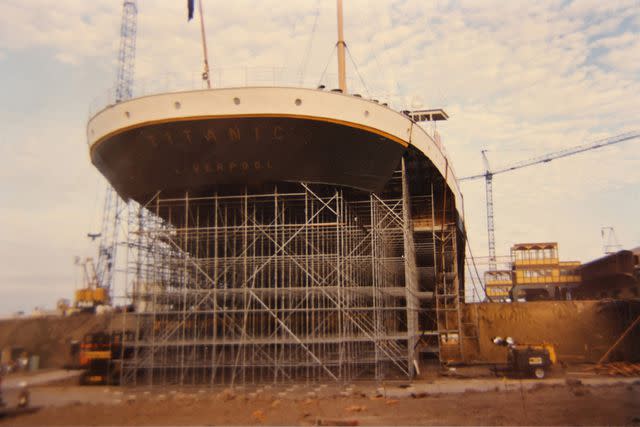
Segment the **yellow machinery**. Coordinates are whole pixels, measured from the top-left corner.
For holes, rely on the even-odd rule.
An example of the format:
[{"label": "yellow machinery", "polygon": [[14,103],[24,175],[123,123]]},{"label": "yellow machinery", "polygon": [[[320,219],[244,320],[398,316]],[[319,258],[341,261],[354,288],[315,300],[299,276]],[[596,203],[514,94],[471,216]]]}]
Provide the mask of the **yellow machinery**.
[{"label": "yellow machinery", "polygon": [[495,337],[491,340],[495,345],[507,347],[508,351],[507,358],[507,365],[502,367],[496,366],[495,369],[496,374],[502,372],[517,376],[521,376],[534,377],[538,379],[544,378],[551,366],[557,363],[557,356],[554,345],[548,343],[536,344],[517,344],[510,336],[505,339],[499,337]]},{"label": "yellow machinery", "polygon": [[132,331],[128,331],[110,332],[100,331],[85,335],[81,342],[74,342],[71,346],[71,355],[73,359],[72,367],[82,369],[86,371],[80,376],[80,384],[85,385],[107,385],[119,383],[123,360],[132,357],[133,353],[131,348],[124,348],[125,338],[128,342],[135,340],[135,336]]},{"label": "yellow machinery", "polygon": [[107,305],[109,301],[109,298],[105,288],[83,288],[75,291],[75,306],[79,308],[88,307],[94,307],[98,305]]},{"label": "yellow machinery", "polygon": [[76,290],[74,297],[74,307],[80,310],[89,311],[95,311],[96,307],[110,304],[110,298],[108,290],[100,285],[96,272],[95,266],[92,258],[86,258],[83,262],[77,257],[75,264],[81,267],[83,275],[83,283],[82,288]]}]

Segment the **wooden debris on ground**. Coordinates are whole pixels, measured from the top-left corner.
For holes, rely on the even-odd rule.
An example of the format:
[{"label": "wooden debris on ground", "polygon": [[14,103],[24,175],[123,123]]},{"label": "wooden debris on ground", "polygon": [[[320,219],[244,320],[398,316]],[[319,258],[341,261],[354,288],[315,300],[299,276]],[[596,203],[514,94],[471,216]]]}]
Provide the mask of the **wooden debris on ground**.
[{"label": "wooden debris on ground", "polygon": [[358,420],[354,419],[323,419],[319,418],[315,421],[317,426],[359,426],[360,424]]},{"label": "wooden debris on ground", "polygon": [[594,372],[601,375],[620,376],[625,376],[627,377],[640,375],[640,363],[618,362],[610,362],[587,367],[584,371],[589,371]]},{"label": "wooden debris on ground", "polygon": [[261,422],[259,423],[264,423],[266,419],[266,417],[265,413],[261,410],[257,410],[252,413],[252,418],[256,421]]}]

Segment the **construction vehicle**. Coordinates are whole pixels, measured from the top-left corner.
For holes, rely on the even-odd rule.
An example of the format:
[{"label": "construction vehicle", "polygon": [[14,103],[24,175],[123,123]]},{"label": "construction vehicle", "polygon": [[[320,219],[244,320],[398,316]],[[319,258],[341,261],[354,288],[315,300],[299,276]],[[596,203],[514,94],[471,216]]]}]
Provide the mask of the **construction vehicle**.
[{"label": "construction vehicle", "polygon": [[122,344],[125,334],[129,335],[128,341],[132,332],[126,331],[124,332],[115,332],[111,333],[101,332],[87,334],[81,342],[72,343],[71,348],[71,354],[74,360],[73,366],[86,371],[80,376],[80,385],[110,385],[119,383],[122,361],[129,356],[129,352],[126,352]]},{"label": "construction vehicle", "polygon": [[75,291],[74,300],[74,308],[81,311],[94,312],[98,306],[106,306],[110,305],[110,298],[108,288],[100,284],[96,271],[93,259],[89,257],[82,261],[76,256],[75,265],[81,267],[83,278],[81,288]]},{"label": "construction vehicle", "polygon": [[510,336],[505,339],[499,337],[495,337],[491,340],[495,345],[508,347],[507,362],[506,366],[495,366],[493,371],[497,374],[504,373],[508,375],[520,377],[531,377],[539,379],[543,379],[552,366],[557,363],[557,358],[554,346],[548,343],[536,344],[517,344]]}]

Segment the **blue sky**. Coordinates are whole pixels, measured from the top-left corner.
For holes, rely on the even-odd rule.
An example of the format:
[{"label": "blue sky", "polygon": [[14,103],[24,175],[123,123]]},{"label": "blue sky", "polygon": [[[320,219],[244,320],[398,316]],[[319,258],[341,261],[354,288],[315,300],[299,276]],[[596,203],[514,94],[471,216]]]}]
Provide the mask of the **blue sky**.
[{"label": "blue sky", "polygon": [[[601,1],[384,1],[346,0],[345,5],[345,33],[350,52],[370,93],[399,107],[444,107],[452,118],[438,127],[459,176],[482,172],[481,149],[488,149],[492,165],[497,166],[640,128],[640,4],[637,0]],[[84,236],[97,228],[105,183],[89,162],[84,130],[90,107],[114,85],[121,7],[120,0],[61,0],[54,2],[5,0],[0,3],[0,190],[0,314],[41,305],[53,306],[58,297],[70,297],[80,274],[73,265],[74,256],[95,256],[95,246]],[[561,258],[586,261],[602,255],[601,226],[613,226],[623,247],[640,246],[640,141],[634,141],[496,177],[494,185],[497,254],[507,254],[510,244],[523,241],[559,241]],[[333,0],[261,1],[238,0],[231,4],[204,0],[211,64],[224,68],[223,79],[227,82],[244,75],[269,79],[271,67],[284,67],[286,76],[315,86],[326,66],[326,81],[335,73],[335,8]],[[144,0],[139,6],[136,72],[136,91],[198,85],[201,63],[198,21],[187,23],[185,1]],[[486,255],[484,184],[479,181],[463,184],[469,236],[475,255]],[[364,92],[353,64],[348,64],[351,87]]]}]

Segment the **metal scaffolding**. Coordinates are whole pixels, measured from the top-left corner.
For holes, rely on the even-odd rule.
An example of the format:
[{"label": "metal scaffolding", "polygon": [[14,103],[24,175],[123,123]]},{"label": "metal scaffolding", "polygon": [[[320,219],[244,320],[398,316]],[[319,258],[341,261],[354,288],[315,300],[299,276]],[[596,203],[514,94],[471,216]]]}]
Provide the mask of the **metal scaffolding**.
[{"label": "metal scaffolding", "polygon": [[[455,225],[446,224],[445,205],[438,220],[432,194],[411,196],[403,162],[402,169],[395,176],[402,190],[379,195],[323,185],[283,184],[267,192],[236,195],[189,196],[166,198],[157,195],[142,209],[130,209],[128,249],[128,295],[136,308],[127,320],[120,382],[129,385],[249,384],[272,382],[401,378],[413,377],[421,351],[443,351],[427,342],[431,339],[450,346],[453,332],[459,328],[458,305],[451,292],[458,294],[455,239]],[[411,215],[417,215],[421,226],[415,226]]]}]

